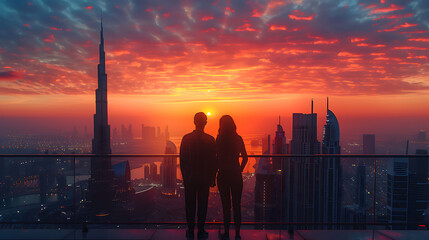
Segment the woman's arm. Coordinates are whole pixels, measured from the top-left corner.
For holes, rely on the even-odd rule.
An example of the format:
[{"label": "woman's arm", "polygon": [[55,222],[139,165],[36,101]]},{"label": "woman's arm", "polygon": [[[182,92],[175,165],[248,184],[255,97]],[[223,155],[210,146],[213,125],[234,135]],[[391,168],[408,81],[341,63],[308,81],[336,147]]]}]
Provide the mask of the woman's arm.
[{"label": "woman's arm", "polygon": [[240,135],[241,147],[240,152],[242,156],[242,160],[240,168],[242,173],[248,161],[248,158],[244,142],[241,136]]}]

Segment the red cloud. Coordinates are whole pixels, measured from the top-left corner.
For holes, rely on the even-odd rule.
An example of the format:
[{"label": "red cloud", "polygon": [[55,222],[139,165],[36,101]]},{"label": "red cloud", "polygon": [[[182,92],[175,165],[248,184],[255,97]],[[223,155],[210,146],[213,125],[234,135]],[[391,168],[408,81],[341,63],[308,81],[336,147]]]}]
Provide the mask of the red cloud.
[{"label": "red cloud", "polygon": [[[407,21],[406,23],[399,25],[398,25],[393,28],[389,29],[385,29],[383,30],[387,32],[394,31],[395,31],[401,28],[407,28],[419,25],[417,24],[409,24]],[[379,32],[381,31],[380,29]]]},{"label": "red cloud", "polygon": [[274,31],[277,30],[284,30],[282,31],[287,30],[287,27],[282,25],[276,25],[274,24],[270,26],[270,30]]},{"label": "red cloud", "polygon": [[147,9],[144,11],[151,12],[152,12],[152,9]]},{"label": "red cloud", "polygon": [[305,20],[310,21],[308,20],[313,20],[313,19],[315,15],[314,13],[313,15],[306,17],[304,17],[304,13],[299,11],[300,10],[295,10],[291,13],[293,14],[288,15],[290,19],[299,20]]},{"label": "red cloud", "polygon": [[211,32],[216,31],[216,28],[212,27],[203,31],[206,32]]},{"label": "red cloud", "polygon": [[62,28],[50,27],[51,30],[64,30]]},{"label": "red cloud", "polygon": [[372,20],[388,19],[395,19],[404,18],[411,17],[415,14],[411,13],[407,13],[409,14],[400,14],[396,15],[382,16],[374,19]]},{"label": "red cloud", "polygon": [[351,40],[352,44],[354,42],[359,42],[367,40],[365,39],[367,38],[362,38],[354,37],[356,38],[352,38]]},{"label": "red cloud", "polygon": [[237,31],[258,31],[258,30],[251,27],[251,24],[247,23],[245,25],[244,23],[241,27],[240,25],[237,29],[234,30]]},{"label": "red cloud", "polygon": [[408,46],[403,46],[399,47],[394,47],[394,49],[401,50],[428,50],[429,48],[416,47]]},{"label": "red cloud", "polygon": [[88,10],[90,10],[94,7],[90,6],[84,7]]},{"label": "red cloud", "polygon": [[369,55],[376,56],[383,56],[387,53],[379,52],[381,53],[372,53]]},{"label": "red cloud", "polygon": [[399,25],[400,27],[405,28],[419,25],[417,24],[410,24],[407,22],[404,24]]},{"label": "red cloud", "polygon": [[336,55],[343,57],[360,57],[363,55],[357,54],[356,54],[348,52],[340,52]]},{"label": "red cloud", "polygon": [[395,11],[404,9],[404,7],[402,6],[397,5],[393,4],[392,3],[389,7],[381,8],[372,9],[370,13],[371,14],[385,13]]},{"label": "red cloud", "polygon": [[31,25],[27,24],[23,24],[23,26],[29,27]]},{"label": "red cloud", "polygon": [[356,45],[361,47],[364,46],[376,48],[382,47],[386,47],[386,45],[380,44],[372,44],[364,43],[360,43]]},{"label": "red cloud", "polygon": [[163,16],[167,18],[170,17],[170,13],[164,13]]},{"label": "red cloud", "polygon": [[208,16],[205,16],[200,19],[203,21],[207,21],[213,19],[214,19],[212,15]]},{"label": "red cloud", "polygon": [[252,17],[261,17],[262,15],[262,14],[258,9],[254,9],[252,12]]},{"label": "red cloud", "polygon": [[410,39],[407,40],[411,41],[426,42],[429,42],[429,38],[414,38]]},{"label": "red cloud", "polygon": [[408,55],[407,59],[428,59],[428,57],[423,55],[416,55],[412,53],[408,53]]},{"label": "red cloud", "polygon": [[277,7],[285,5],[287,2],[288,1],[280,0],[273,0],[269,2],[267,7],[268,9],[272,9]]},{"label": "red cloud", "polygon": [[235,12],[235,10],[229,7],[226,7],[225,10],[225,15],[229,15],[233,12]]},{"label": "red cloud", "polygon": [[53,35],[48,35],[50,36],[42,41],[49,42],[53,42],[55,40],[55,36]]}]

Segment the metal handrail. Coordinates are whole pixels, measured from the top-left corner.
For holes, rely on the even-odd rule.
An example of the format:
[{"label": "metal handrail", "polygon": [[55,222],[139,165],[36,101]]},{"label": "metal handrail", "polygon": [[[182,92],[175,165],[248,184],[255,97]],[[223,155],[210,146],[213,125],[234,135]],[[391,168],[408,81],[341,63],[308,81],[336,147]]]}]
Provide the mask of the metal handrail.
[{"label": "metal handrail", "polygon": [[[98,222],[96,221],[92,222],[88,221],[72,222],[49,222],[45,221],[41,222],[21,222],[23,221],[10,222],[0,221],[0,224],[19,224],[28,225],[35,224],[33,225],[44,224],[72,225],[75,224],[100,225],[186,225],[188,222],[178,221],[134,221],[130,222],[118,221],[102,221]],[[337,226],[346,226],[350,225],[357,226],[391,226],[389,225],[397,226],[406,226],[416,224],[425,224],[429,225],[429,221],[416,222],[402,223],[390,223],[378,222],[374,223],[370,222],[364,223],[356,223],[340,222],[342,223],[324,222],[260,222],[242,221],[240,225],[287,225],[306,226],[310,225]],[[206,221],[205,224],[212,225],[221,225],[225,223],[222,221]],[[234,225],[234,221],[231,221],[231,225]]]},{"label": "metal handrail", "polygon": [[[288,158],[300,158],[323,157],[331,157],[354,158],[429,158],[429,155],[416,154],[412,155],[402,154],[249,154],[248,157],[270,157],[277,158],[281,157]],[[138,158],[151,157],[180,157],[180,154],[0,154],[0,158],[13,157],[74,157],[78,158],[99,157],[134,157]]]}]

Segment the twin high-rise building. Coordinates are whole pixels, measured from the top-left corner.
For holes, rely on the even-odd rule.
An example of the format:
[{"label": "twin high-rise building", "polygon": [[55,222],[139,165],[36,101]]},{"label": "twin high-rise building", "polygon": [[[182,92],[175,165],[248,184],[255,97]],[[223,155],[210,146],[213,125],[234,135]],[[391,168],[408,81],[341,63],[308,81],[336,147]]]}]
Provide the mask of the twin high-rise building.
[{"label": "twin high-rise building", "polygon": [[[279,219],[286,222],[322,223],[335,223],[340,222],[342,193],[341,170],[340,157],[292,157],[283,159],[272,159],[272,165],[267,158],[260,158],[256,173],[255,200],[255,221],[275,221]],[[321,148],[320,143],[317,139],[317,115],[312,108],[311,114],[294,113],[292,139],[290,143],[290,152],[286,140],[285,133],[279,123],[277,127],[275,141],[273,145],[273,154],[287,154],[310,155],[319,154]],[[328,107],[326,124],[324,128],[322,147],[322,154],[340,154],[339,133],[339,125],[336,116]]]}]

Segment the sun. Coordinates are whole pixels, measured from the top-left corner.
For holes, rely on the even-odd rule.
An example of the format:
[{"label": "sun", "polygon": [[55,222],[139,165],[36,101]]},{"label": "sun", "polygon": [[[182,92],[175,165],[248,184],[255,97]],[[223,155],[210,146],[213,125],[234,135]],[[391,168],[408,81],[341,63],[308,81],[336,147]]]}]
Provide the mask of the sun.
[{"label": "sun", "polygon": [[207,112],[207,116],[210,116],[212,114],[209,112]]}]

